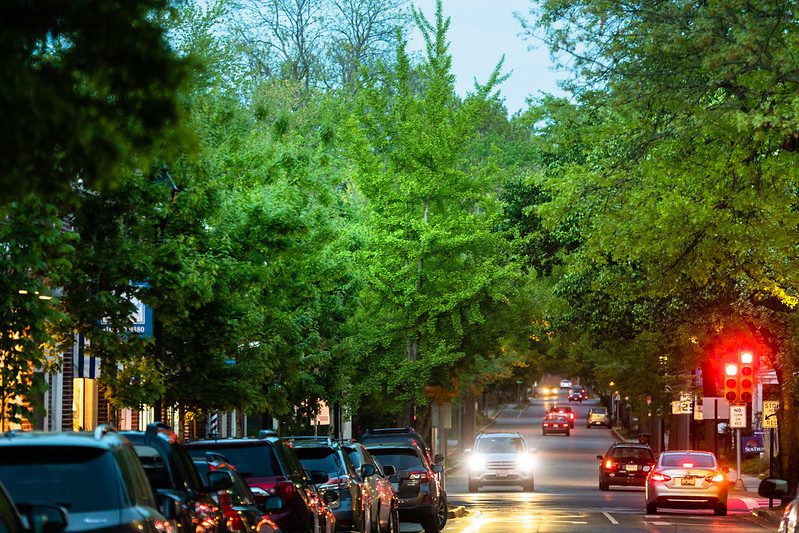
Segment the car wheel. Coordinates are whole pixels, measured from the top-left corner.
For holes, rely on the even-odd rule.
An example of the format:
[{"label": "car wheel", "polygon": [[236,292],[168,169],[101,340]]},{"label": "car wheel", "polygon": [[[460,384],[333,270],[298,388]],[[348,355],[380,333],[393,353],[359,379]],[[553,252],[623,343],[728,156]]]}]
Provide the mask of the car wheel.
[{"label": "car wheel", "polygon": [[646,506],[646,514],[650,515],[657,514],[657,504],[653,502],[651,503],[647,503]]},{"label": "car wheel", "polygon": [[439,523],[438,519],[437,514],[426,517],[428,518],[421,522],[420,523],[425,533],[439,533],[441,529]]},{"label": "car wheel", "polygon": [[545,436],[547,435],[547,432],[544,430],[542,430],[542,435]]},{"label": "car wheel", "polygon": [[534,492],[534,478],[531,478],[523,484],[523,488],[524,492]]},{"label": "car wheel", "polygon": [[591,429],[591,425],[590,424],[586,424],[586,429]]},{"label": "car wheel", "polygon": [[570,435],[570,430],[567,430],[566,434],[565,434],[568,438]]},{"label": "car wheel", "polygon": [[479,483],[475,482],[470,479],[468,482],[468,492],[473,493],[478,492],[479,488]]},{"label": "car wheel", "polygon": [[439,504],[436,516],[440,531],[442,528],[443,530],[446,525],[448,517],[448,507],[446,498],[446,494],[442,494],[439,500]]},{"label": "car wheel", "polygon": [[390,516],[390,520],[389,533],[400,533],[400,522],[399,517],[398,506],[395,504],[392,509],[392,512]]},{"label": "car wheel", "polygon": [[714,507],[714,515],[719,516],[726,516],[727,514],[727,506],[723,504],[719,504]]},{"label": "car wheel", "polygon": [[608,483],[603,481],[601,477],[600,476],[599,483],[599,489],[602,491],[608,491],[609,489],[609,485]]}]

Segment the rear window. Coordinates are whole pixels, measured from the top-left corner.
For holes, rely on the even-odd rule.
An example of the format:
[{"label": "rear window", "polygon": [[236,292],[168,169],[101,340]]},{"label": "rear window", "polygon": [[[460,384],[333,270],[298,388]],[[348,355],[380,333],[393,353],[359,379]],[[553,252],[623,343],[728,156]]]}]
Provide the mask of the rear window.
[{"label": "rear window", "polygon": [[622,447],[616,447],[611,450],[609,456],[614,459],[627,460],[653,460],[654,456],[651,450],[644,448]]},{"label": "rear window", "polygon": [[355,467],[358,468],[361,466],[361,458],[359,453],[354,448],[346,447],[345,446],[344,450]]},{"label": "rear window", "polygon": [[477,440],[475,451],[483,453],[517,453],[525,451],[524,441],[520,438],[506,437],[482,437]]},{"label": "rear window", "polygon": [[661,466],[666,467],[681,467],[685,464],[690,464],[696,468],[715,468],[716,464],[715,460],[712,455],[704,454],[664,454],[661,459]]},{"label": "rear window", "polygon": [[327,473],[329,477],[335,477],[345,473],[344,467],[338,454],[334,449],[326,448],[308,447],[310,448],[294,448],[295,453],[303,466],[309,473],[313,471],[319,471]]},{"label": "rear window", "polygon": [[118,470],[110,451],[91,447],[69,446],[6,446],[0,454],[0,478],[12,499],[18,506],[39,503],[64,506],[71,513],[91,512],[118,509],[122,506],[119,491]]},{"label": "rear window", "polygon": [[190,456],[205,459],[205,452],[210,451],[218,452],[234,465],[238,473],[243,477],[267,477],[283,475],[282,470],[277,460],[272,445],[260,442],[245,443],[221,443],[192,445],[186,447]]},{"label": "rear window", "polygon": [[599,414],[606,415],[607,413],[606,408],[592,408],[590,411],[591,414]]},{"label": "rear window", "polygon": [[386,466],[391,465],[397,470],[423,470],[424,466],[422,460],[413,449],[396,448],[377,448],[375,449],[369,449],[370,453],[379,461],[381,465]]}]

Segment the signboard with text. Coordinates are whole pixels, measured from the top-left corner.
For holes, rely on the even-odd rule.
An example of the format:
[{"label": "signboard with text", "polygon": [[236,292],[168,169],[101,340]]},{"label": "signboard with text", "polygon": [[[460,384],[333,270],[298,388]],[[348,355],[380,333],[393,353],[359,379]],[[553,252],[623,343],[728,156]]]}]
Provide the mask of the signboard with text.
[{"label": "signboard with text", "polygon": [[779,408],[779,401],[770,401],[764,400],[762,403],[763,407],[762,412],[762,427],[766,429],[778,427],[777,411]]},{"label": "signboard with text", "polygon": [[746,421],[746,405],[734,405],[730,407],[730,421],[729,426],[732,428],[744,428],[747,426]]}]

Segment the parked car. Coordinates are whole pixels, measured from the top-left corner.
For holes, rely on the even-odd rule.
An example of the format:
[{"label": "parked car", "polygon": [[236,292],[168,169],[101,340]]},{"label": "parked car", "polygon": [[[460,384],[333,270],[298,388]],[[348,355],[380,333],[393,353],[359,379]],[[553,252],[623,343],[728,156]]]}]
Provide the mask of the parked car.
[{"label": "parked car", "polygon": [[447,501],[438,474],[443,473],[443,466],[429,462],[429,456],[415,443],[384,443],[364,444],[369,452],[386,468],[392,467],[395,473],[389,477],[399,501],[399,515],[401,520],[420,523],[426,533],[437,533],[446,526],[447,518]]},{"label": "parked car", "polygon": [[589,409],[586,421],[586,427],[589,429],[595,426],[603,426],[611,429],[611,422],[605,407],[593,407]]},{"label": "parked car", "polygon": [[286,440],[307,472],[313,474],[320,473],[325,481],[318,485],[319,490],[330,490],[338,492],[338,499],[330,505],[336,518],[337,530],[349,531],[353,529],[360,531],[374,531],[378,518],[371,515],[371,509],[366,500],[361,479],[348,455],[337,442],[328,437],[288,436]]},{"label": "parked car", "polygon": [[54,505],[49,506],[39,505],[29,506],[26,519],[31,528],[26,528],[23,524],[22,519],[1,483],[0,485],[0,531],[7,533],[38,533],[44,530],[45,524],[49,531],[63,531],[67,526],[68,521],[66,511],[63,507]]},{"label": "parked car", "polygon": [[566,415],[554,412],[547,413],[542,422],[542,435],[546,436],[553,433],[558,434],[565,434],[566,436],[570,436],[571,425]]},{"label": "parked car", "polygon": [[373,444],[384,443],[409,444],[415,444],[424,452],[429,462],[436,463],[440,463],[444,459],[443,455],[432,456],[421,435],[412,428],[406,427],[404,428],[380,428],[366,429],[359,441],[367,447],[367,448]]},{"label": "parked car", "polygon": [[480,433],[476,438],[473,448],[465,451],[469,454],[468,483],[468,492],[477,492],[481,486],[489,485],[520,486],[527,492],[532,492],[534,488],[534,478],[535,458],[532,452],[527,446],[521,434],[517,433]]},{"label": "parked car", "polygon": [[158,497],[163,514],[175,522],[177,532],[194,533],[225,533],[225,519],[219,507],[211,496],[212,493],[229,488],[230,478],[222,473],[209,477],[209,485],[203,483],[189,455],[178,442],[177,436],[170,426],[159,422],[155,422],[148,425],[145,431],[123,431],[119,433],[130,441],[143,467],[152,488]]},{"label": "parked car", "polygon": [[762,480],[758,488],[758,494],[763,497],[774,499],[785,506],[778,528],[778,533],[799,533],[799,492],[795,488],[792,494],[789,490],[789,486],[786,480],[775,478],[769,478]]},{"label": "parked car", "polygon": [[576,414],[570,406],[554,406],[550,408],[549,413],[557,414],[561,414],[567,417],[570,425],[570,428],[574,428]]},{"label": "parked car", "polygon": [[344,450],[359,473],[366,497],[365,502],[371,516],[375,518],[378,533],[399,533],[399,503],[390,481],[389,476],[395,473],[394,468],[384,468],[361,443],[354,442],[342,443]]},{"label": "parked car", "polygon": [[650,471],[646,481],[646,514],[656,514],[659,507],[672,508],[711,508],[716,516],[726,516],[727,509],[728,486],[724,470],[719,465],[713,452],[693,451],[668,451],[660,453],[654,468]]},{"label": "parked car", "polygon": [[209,452],[204,459],[194,458],[194,464],[203,481],[208,485],[211,472],[225,472],[231,479],[231,485],[228,489],[219,491],[211,495],[222,511],[226,521],[226,530],[231,533],[280,533],[278,526],[265,514],[265,510],[257,505],[254,495],[247,484],[240,477],[233,466],[221,455]]},{"label": "parked car", "polygon": [[655,455],[647,444],[627,443],[613,443],[604,455],[595,456],[600,461],[599,474],[599,489],[606,492],[611,485],[636,486],[644,486],[648,475],[655,463]]},{"label": "parked car", "polygon": [[[158,509],[155,496],[129,442],[107,426],[100,426],[93,432],[44,433],[40,432],[7,432],[0,437],[0,479],[19,512],[27,518],[32,531],[56,531],[65,529],[69,523],[69,531],[102,530],[124,533],[162,533],[174,531],[174,526]],[[5,521],[11,532],[20,531],[18,518],[8,506],[4,494],[0,504],[0,524]],[[119,490],[108,490],[115,486]]]},{"label": "parked car", "polygon": [[252,491],[258,504],[263,506],[269,516],[283,531],[290,532],[298,531],[317,533],[323,532],[332,533],[335,529],[335,517],[329,505],[338,498],[336,491],[318,491],[313,482],[323,483],[327,480],[326,476],[313,479],[308,475],[294,453],[280,437],[265,435],[259,438],[203,439],[186,443],[185,448],[193,458],[204,458],[207,452],[215,452],[225,457],[247,483]]}]

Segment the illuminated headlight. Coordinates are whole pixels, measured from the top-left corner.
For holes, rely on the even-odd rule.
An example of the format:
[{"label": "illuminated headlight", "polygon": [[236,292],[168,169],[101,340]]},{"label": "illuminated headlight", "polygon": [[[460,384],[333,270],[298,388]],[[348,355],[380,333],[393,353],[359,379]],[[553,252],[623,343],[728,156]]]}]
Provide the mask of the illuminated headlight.
[{"label": "illuminated headlight", "polygon": [[470,470],[475,471],[480,471],[485,469],[486,465],[486,461],[484,457],[479,454],[473,454],[469,459],[469,464]]},{"label": "illuminated headlight", "polygon": [[517,459],[517,464],[520,469],[524,471],[528,471],[532,470],[537,466],[537,462],[536,458],[532,455],[524,454],[526,455],[520,455]]}]

